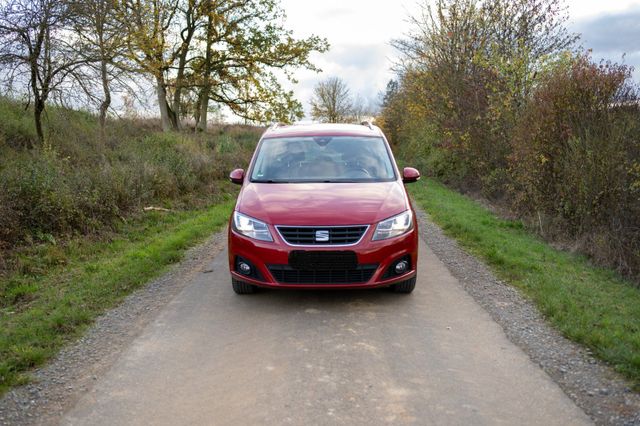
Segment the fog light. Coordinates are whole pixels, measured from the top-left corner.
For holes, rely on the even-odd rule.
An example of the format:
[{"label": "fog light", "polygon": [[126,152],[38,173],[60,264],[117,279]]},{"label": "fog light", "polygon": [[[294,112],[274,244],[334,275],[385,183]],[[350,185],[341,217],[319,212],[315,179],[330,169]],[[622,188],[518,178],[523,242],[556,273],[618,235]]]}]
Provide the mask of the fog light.
[{"label": "fog light", "polygon": [[404,260],[402,260],[396,264],[394,269],[396,274],[401,274],[407,271],[408,267],[408,262]]},{"label": "fog light", "polygon": [[251,267],[250,265],[242,261],[238,263],[238,269],[241,274],[246,275],[250,275],[251,273]]}]

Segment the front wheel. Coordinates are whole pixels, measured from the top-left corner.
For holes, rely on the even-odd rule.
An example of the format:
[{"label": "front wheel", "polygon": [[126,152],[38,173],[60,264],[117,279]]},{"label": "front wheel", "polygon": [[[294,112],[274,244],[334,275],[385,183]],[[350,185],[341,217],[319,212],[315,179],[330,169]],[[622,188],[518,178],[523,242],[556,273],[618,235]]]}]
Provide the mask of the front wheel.
[{"label": "front wheel", "polygon": [[236,294],[251,294],[255,292],[255,286],[232,278],[232,285],[233,289]]},{"label": "front wheel", "polygon": [[411,293],[414,289],[416,284],[416,281],[417,277],[414,277],[407,280],[393,285],[392,288],[395,293],[400,293],[407,294]]}]

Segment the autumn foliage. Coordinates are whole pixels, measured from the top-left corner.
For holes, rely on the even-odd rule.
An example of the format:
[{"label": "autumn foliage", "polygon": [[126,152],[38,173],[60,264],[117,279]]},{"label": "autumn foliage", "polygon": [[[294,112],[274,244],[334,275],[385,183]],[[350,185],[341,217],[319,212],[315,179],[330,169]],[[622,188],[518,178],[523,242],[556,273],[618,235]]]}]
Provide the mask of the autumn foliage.
[{"label": "autumn foliage", "polygon": [[564,234],[578,241],[581,248],[602,262],[612,263],[622,271],[637,274],[640,268],[640,113],[636,89],[630,84],[630,71],[628,67],[614,64],[594,64],[585,54],[556,65],[545,73],[531,97],[513,134],[511,151],[509,157],[509,195],[513,207],[524,216],[539,216],[542,228],[549,227],[551,231],[562,229]]},{"label": "autumn foliage", "polygon": [[637,276],[640,272],[640,116],[637,88],[632,84],[630,67],[609,63],[595,63],[589,54],[572,49],[576,38],[565,30],[566,15],[560,0],[440,0],[433,6],[425,6],[422,15],[413,19],[413,29],[405,38],[394,43],[404,56],[396,80],[389,83],[383,102],[384,107],[379,121],[400,154],[427,172],[463,190],[479,193],[523,218],[543,236],[590,254],[599,263],[614,266],[622,272]]}]

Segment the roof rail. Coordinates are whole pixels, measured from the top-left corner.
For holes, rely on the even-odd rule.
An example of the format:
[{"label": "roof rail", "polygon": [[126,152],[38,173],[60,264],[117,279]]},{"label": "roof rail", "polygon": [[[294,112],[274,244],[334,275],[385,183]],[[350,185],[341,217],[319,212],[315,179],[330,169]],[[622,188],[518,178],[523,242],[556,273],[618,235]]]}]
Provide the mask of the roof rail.
[{"label": "roof rail", "polygon": [[371,122],[365,120],[360,123],[361,125],[366,126],[370,129],[373,130],[373,126]]},{"label": "roof rail", "polygon": [[277,129],[277,128],[286,126],[287,124],[280,122],[273,122],[269,128],[269,130],[272,130]]}]

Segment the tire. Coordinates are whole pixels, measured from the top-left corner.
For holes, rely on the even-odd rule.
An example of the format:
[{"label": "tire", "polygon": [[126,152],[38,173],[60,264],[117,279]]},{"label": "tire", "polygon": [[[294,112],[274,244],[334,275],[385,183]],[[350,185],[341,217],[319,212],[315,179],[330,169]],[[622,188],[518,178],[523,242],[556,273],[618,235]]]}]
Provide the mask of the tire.
[{"label": "tire", "polygon": [[235,293],[240,295],[245,294],[251,294],[255,292],[256,288],[255,286],[232,278],[232,286]]},{"label": "tire", "polygon": [[415,288],[417,276],[396,284],[392,286],[393,291],[396,293],[408,294],[412,292]]}]

